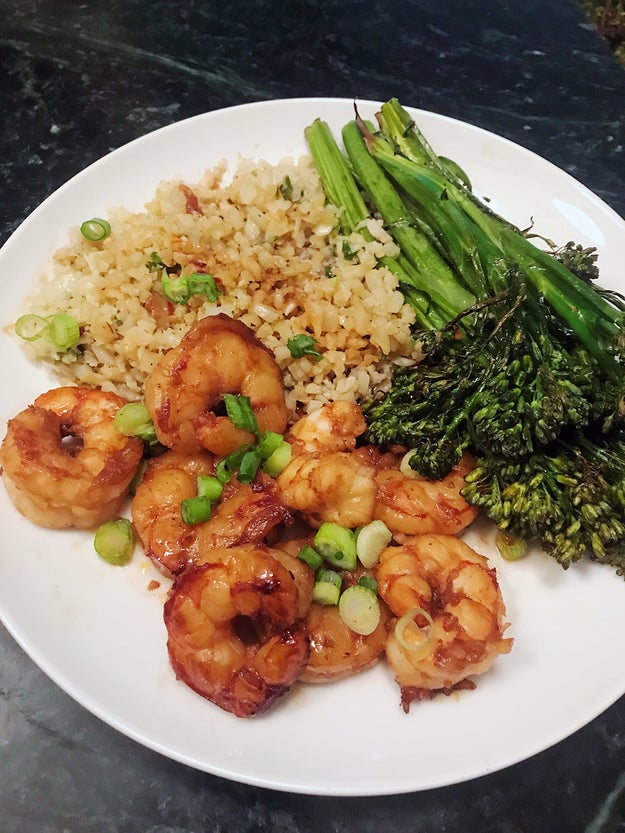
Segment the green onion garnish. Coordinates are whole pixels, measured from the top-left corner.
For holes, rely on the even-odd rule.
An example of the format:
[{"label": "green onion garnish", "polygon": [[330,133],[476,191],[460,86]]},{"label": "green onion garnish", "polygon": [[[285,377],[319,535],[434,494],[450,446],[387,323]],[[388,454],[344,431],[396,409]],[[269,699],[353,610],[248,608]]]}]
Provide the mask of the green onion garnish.
[{"label": "green onion garnish", "polygon": [[303,561],[314,570],[317,570],[323,562],[323,558],[312,546],[307,545],[302,548],[298,554],[298,558]]},{"label": "green onion garnish", "polygon": [[291,460],[292,450],[290,443],[283,441],[280,445],[262,465],[263,470],[272,477],[278,477]]},{"label": "green onion garnish", "polygon": [[324,605],[336,605],[339,601],[342,582],[342,577],[333,570],[322,569],[318,571],[313,591],[313,600],[319,604]]},{"label": "green onion garnish", "polygon": [[517,538],[504,530],[498,530],[496,536],[496,545],[499,553],[505,560],[514,561],[524,557],[527,554],[528,546],[526,542]]},{"label": "green onion garnish", "polygon": [[38,339],[48,331],[49,323],[44,317],[34,314],[25,314],[17,319],[14,326],[15,333],[21,338],[27,341],[34,341]]},{"label": "green onion garnish", "polygon": [[181,501],[180,508],[181,516],[184,523],[188,525],[194,525],[206,521],[211,517],[212,511],[212,506],[211,501],[208,497],[199,495]]},{"label": "green onion garnish", "polygon": [[[430,614],[425,610],[419,606],[415,606],[398,619],[395,626],[395,636],[402,647],[411,652],[417,651],[422,652],[433,638],[433,620]],[[425,627],[420,626],[416,619],[421,619],[425,620]]]},{"label": "green onion garnish", "polygon": [[252,483],[256,475],[261,462],[260,457],[256,449],[254,448],[245,453],[241,459],[238,469],[238,473],[237,478],[241,483],[248,484]]},{"label": "green onion garnish", "polygon": [[217,477],[208,475],[198,475],[196,479],[196,485],[198,497],[199,496],[208,498],[211,502],[217,501],[221,497],[223,490],[223,484]]},{"label": "green onion garnish", "polygon": [[97,242],[102,240],[109,236],[111,232],[111,226],[105,219],[95,217],[85,221],[81,224],[80,229],[81,234],[88,240],[93,242]]},{"label": "green onion garnish", "polygon": [[213,276],[209,274],[193,273],[187,277],[189,289],[191,295],[199,295],[204,294],[208,301],[212,302],[216,301],[221,292],[217,285]]},{"label": "green onion garnish", "polygon": [[118,432],[126,436],[132,436],[137,437],[149,443],[156,443],[156,435],[154,426],[146,406],[144,402],[131,402],[121,407],[114,418],[113,425]]},{"label": "green onion garnish", "polygon": [[322,356],[316,348],[317,342],[315,338],[306,334],[298,334],[287,340],[287,346],[291,354],[295,358],[300,358],[304,356],[309,356],[316,361],[320,361]]},{"label": "green onion garnish", "polygon": [[121,566],[129,562],[134,549],[135,543],[132,525],[126,518],[105,523],[97,530],[94,539],[94,547],[98,555],[109,564],[116,566]]},{"label": "green onion garnish", "polygon": [[249,397],[244,395],[224,394],[223,399],[228,417],[237,429],[244,430],[259,436],[260,430],[254,413],[251,407],[251,402]]},{"label": "green onion garnish", "polygon": [[331,522],[324,522],[318,529],[313,542],[314,548],[331,564],[342,569],[353,570],[356,566],[357,561],[356,538],[352,530]]},{"label": "green onion garnish", "polygon": [[178,304],[183,304],[187,303],[190,297],[190,292],[188,280],[184,275],[174,279],[164,270],[161,276],[161,287],[165,297],[173,303]]},{"label": "green onion garnish", "polygon": [[80,328],[77,321],[71,316],[65,313],[58,313],[49,317],[48,322],[48,336],[55,347],[59,350],[63,351],[68,349],[75,345],[80,339]]},{"label": "green onion garnish", "polygon": [[358,586],[362,586],[370,590],[377,595],[378,589],[378,584],[376,579],[371,576],[367,575],[362,575],[358,581]]},{"label": "green onion garnish", "polygon": [[360,583],[347,588],[341,595],[338,604],[339,615],[346,625],[352,630],[361,635],[370,635],[377,627],[380,620],[380,607],[376,593]]},{"label": "green onion garnish", "polygon": [[257,448],[260,455],[263,460],[267,460],[281,446],[284,441],[283,435],[279,433],[271,431],[266,431],[260,438],[258,442]]},{"label": "green onion garnish", "polygon": [[392,534],[386,525],[380,520],[374,520],[357,531],[356,538],[357,555],[360,562],[367,568],[372,568],[377,564],[381,554],[386,549],[392,538]]}]

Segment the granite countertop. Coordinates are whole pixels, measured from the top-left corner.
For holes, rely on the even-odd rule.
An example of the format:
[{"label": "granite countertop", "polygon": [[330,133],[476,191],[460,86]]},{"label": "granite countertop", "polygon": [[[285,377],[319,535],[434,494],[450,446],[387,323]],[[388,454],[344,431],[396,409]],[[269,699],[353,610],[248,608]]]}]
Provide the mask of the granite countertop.
[{"label": "granite countertop", "polygon": [[[0,244],[49,193],[93,160],[148,131],[207,110],[264,99],[312,96],[382,99],[397,95],[403,102],[464,120],[505,136],[542,155],[580,180],[623,216],[625,212],[625,76],[574,0],[493,1],[480,7],[457,0],[382,0],[204,3],[193,0],[111,0],[106,4],[56,0],[0,0],[0,143]],[[5,833],[131,833],[217,833],[222,831],[300,833],[399,833],[405,831],[522,831],[606,833],[625,829],[625,698],[566,740],[527,761],[464,784],[395,797],[345,799],[285,794],[238,784],[189,769],[139,745],[93,717],[46,678],[4,630],[0,628],[0,832]],[[625,661],[616,633],[614,661]],[[6,565],[20,553],[3,553]]]}]

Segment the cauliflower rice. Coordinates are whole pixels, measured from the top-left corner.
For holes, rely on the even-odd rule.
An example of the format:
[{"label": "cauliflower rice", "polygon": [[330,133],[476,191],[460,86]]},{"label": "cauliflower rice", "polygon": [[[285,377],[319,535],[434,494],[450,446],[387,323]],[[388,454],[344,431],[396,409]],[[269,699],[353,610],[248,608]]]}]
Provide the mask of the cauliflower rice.
[{"label": "cauliflower rice", "polygon": [[[59,354],[47,338],[24,344],[32,359],[49,364],[62,381],[115,391],[128,399],[141,399],[145,379],[164,352],[176,345],[196,320],[222,311],[245,322],[273,352],[282,371],[289,413],[294,416],[334,400],[361,401],[389,387],[393,365],[417,357],[410,330],[415,318],[399,290],[396,278],[376,262],[382,255],[397,255],[397,247],[379,223],[372,220],[366,224],[375,240],[367,243],[359,233],[344,239],[337,231],[337,209],[327,205],[316,169],[309,157],[273,164],[242,159],[229,184],[224,184],[225,165],[207,171],[201,181],[191,187],[179,181],[162,182],[153,198],[139,214],[118,207],[110,211],[111,235],[101,242],[88,242],[77,228],[70,231],[69,244],[55,252],[51,269],[27,304],[27,311],[44,317],[63,311],[74,317],[82,327],[79,345]],[[162,293],[159,273],[147,268],[153,252],[167,265],[180,264],[184,273],[209,272],[222,292],[214,303],[194,295],[187,304],[171,304]],[[305,333],[314,337],[322,359],[293,357],[286,343],[291,337]]]}]

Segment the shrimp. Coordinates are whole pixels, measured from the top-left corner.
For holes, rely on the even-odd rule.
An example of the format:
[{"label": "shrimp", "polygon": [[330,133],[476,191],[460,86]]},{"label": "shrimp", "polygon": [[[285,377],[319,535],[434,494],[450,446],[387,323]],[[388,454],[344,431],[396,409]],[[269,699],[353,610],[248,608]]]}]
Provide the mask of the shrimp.
[{"label": "shrimp", "polygon": [[154,424],[157,437],[162,444],[179,452],[192,454],[205,449],[219,456],[225,456],[246,443],[254,441],[254,435],[248,431],[236,428],[223,411],[223,396],[228,393],[248,396],[261,431],[284,432],[288,420],[280,370],[272,354],[246,325],[223,314],[203,318],[194,324],[179,344],[165,354],[145,382],[145,402]]},{"label": "shrimp", "polygon": [[462,687],[475,687],[468,677],[488,671],[498,655],[511,651],[513,639],[502,637],[508,625],[504,622],[505,607],[494,569],[490,568],[487,559],[453,536],[431,534],[411,537],[401,546],[391,546],[383,552],[377,570],[379,593],[394,614],[400,618],[416,608],[414,620],[430,634],[414,647],[394,631],[389,634],[385,647],[387,659],[395,673],[400,688],[403,708],[408,712],[411,702]]},{"label": "shrimp", "polygon": [[388,461],[392,455],[385,455],[381,466],[374,476],[377,488],[374,518],[383,521],[399,542],[407,536],[430,533],[455,535],[466,528],[477,516],[478,510],[467,503],[459,492],[464,484],[464,476],[472,467],[472,459],[466,454],[444,479],[437,481],[407,477],[400,471],[398,457],[390,467]]},{"label": "shrimp", "polygon": [[266,710],[289,691],[308,661],[310,647],[303,622],[297,619],[298,591],[294,578],[266,546],[249,544],[241,547],[208,551],[205,562],[188,568],[176,579],[165,604],[164,619],[167,631],[169,657],[177,676],[195,691],[223,709],[239,717],[248,717]]},{"label": "shrimp", "polygon": [[324,520],[352,527],[366,524],[372,517],[376,495],[376,487],[373,477],[373,470],[350,451],[356,446],[356,439],[365,429],[364,419],[358,406],[338,401],[322,407],[294,424],[287,435],[293,449],[293,457],[278,477],[277,485],[280,498],[286,505],[300,512],[311,526],[319,527]]},{"label": "shrimp", "polygon": [[115,416],[125,402],[117,395],[87,388],[66,386],[51,390],[39,396],[34,403],[9,421],[0,454],[4,482],[8,493],[17,509],[36,524],[49,528],[93,528],[114,517],[120,509],[143,454],[143,441],[118,433],[113,424]]},{"label": "shrimp", "polygon": [[252,485],[244,484],[234,479],[225,486],[223,495],[208,521],[192,525],[183,523],[180,508],[181,502],[197,494],[196,477],[214,472],[214,458],[207,452],[189,455],[168,451],[149,462],[141,484],[137,488],[132,503],[133,523],[147,555],[165,575],[177,575],[191,563],[196,563],[204,549],[234,547],[246,543],[263,541],[271,530],[282,522],[289,524],[291,520],[290,512],[276,497],[272,479],[260,473]]},{"label": "shrimp", "polygon": [[[336,606],[323,606],[314,602],[305,620],[311,647],[310,660],[299,678],[305,683],[322,683],[336,681],[374,666],[384,651],[390,618],[390,613],[385,603],[380,600],[380,620],[375,630],[370,634],[365,636],[357,633],[344,623]],[[359,577],[369,572],[362,569],[354,571],[342,573],[345,587],[357,584]]]}]

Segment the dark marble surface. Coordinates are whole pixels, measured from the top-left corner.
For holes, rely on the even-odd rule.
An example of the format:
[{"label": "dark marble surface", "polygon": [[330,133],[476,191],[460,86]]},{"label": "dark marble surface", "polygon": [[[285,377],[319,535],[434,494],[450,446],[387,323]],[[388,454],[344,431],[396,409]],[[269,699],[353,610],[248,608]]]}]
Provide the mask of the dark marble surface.
[{"label": "dark marble surface", "polygon": [[[574,175],[624,216],[625,212],[625,76],[573,0],[492,0],[482,4],[451,0],[301,0],[281,3],[115,0],[102,4],[64,0],[0,0],[0,243],[9,235],[38,203],[72,175],[104,153],[152,129],[210,109],[259,99],[319,95],[384,99],[396,94],[403,102],[460,118],[504,135],[537,152]],[[453,787],[388,798],[343,799],[289,795],[248,787],[187,769],[132,742],[84,711],[47,679],[0,628],[0,833],[187,833],[239,831],[243,833],[399,833],[405,831],[503,831],[578,831],[605,833],[625,830],[625,699],[573,736],[530,760],[493,775]],[[616,642],[615,662],[625,659]]]}]

